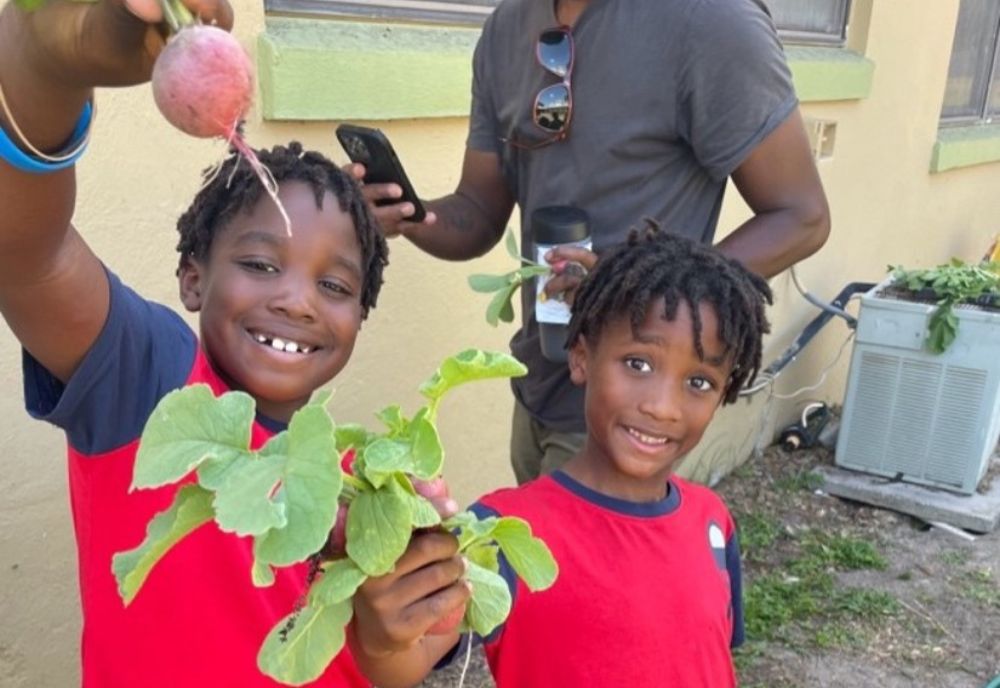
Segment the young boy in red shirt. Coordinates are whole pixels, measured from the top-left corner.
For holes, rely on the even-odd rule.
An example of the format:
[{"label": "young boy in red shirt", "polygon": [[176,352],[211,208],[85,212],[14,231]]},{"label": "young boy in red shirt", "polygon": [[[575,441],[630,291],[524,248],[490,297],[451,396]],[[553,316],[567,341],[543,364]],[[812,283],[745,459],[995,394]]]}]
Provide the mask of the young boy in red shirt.
[{"label": "young boy in red shirt", "polygon": [[[112,555],[142,543],[150,517],[171,505],[177,486],[129,493],[138,436],[156,403],[171,389],[206,382],[214,391],[243,390],[254,397],[258,415],[251,434],[254,449],[285,427],[293,412],[343,369],[351,354],[361,323],[375,304],[388,254],[385,242],[358,186],[326,158],[294,144],[259,153],[275,180],[293,232],[246,162],[230,156],[179,220],[179,291],[186,310],[199,313],[200,338],[172,310],[139,297],[104,266],[72,224],[76,190],[74,164],[87,140],[94,86],[145,82],[163,41],[156,2],[100,0],[93,2],[50,2],[29,13],[9,3],[0,14],[0,80],[5,106],[0,121],[0,312],[23,346],[26,399],[29,412],[66,430],[69,447],[69,481],[77,543],[83,620],[82,683],[86,688],[277,687],[257,667],[257,653],[268,631],[295,606],[306,590],[306,566],[278,569],[273,586],[259,589],[251,583],[252,543],[205,525],[186,537],[161,561],[134,602],[125,610],[112,573]],[[369,686],[344,650],[315,685],[347,688]],[[233,16],[226,0],[200,0],[188,3],[203,22],[229,27]]]},{"label": "young boy in red shirt", "polygon": [[[568,336],[572,380],[585,387],[587,439],[583,449],[561,470],[517,488],[500,490],[481,499],[474,509],[480,513],[522,517],[549,546],[559,566],[559,577],[550,589],[533,594],[507,572],[514,605],[505,623],[482,641],[498,688],[582,686],[597,688],[728,687],[736,683],[730,650],[743,640],[739,550],[734,523],[722,501],[709,489],[673,476],[675,468],[699,440],[720,404],[734,401],[743,385],[754,377],[760,365],[763,334],[769,329],[763,312],[772,295],[765,281],[711,248],[650,228],[603,255],[576,295]],[[392,574],[367,582],[356,599],[352,644],[360,667],[381,688],[415,685],[437,664],[463,654],[470,639],[457,633],[427,635],[428,628],[468,599],[454,538],[444,532],[416,536]]]}]

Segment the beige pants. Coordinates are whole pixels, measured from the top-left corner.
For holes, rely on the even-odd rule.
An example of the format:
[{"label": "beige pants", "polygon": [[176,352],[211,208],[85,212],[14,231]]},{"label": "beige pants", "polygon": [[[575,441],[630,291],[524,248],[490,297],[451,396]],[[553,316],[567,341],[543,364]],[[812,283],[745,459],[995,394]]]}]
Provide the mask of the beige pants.
[{"label": "beige pants", "polygon": [[522,484],[559,468],[581,450],[586,437],[585,433],[558,432],[550,430],[533,418],[521,404],[515,401],[512,423],[511,442],[511,464],[518,484]]}]

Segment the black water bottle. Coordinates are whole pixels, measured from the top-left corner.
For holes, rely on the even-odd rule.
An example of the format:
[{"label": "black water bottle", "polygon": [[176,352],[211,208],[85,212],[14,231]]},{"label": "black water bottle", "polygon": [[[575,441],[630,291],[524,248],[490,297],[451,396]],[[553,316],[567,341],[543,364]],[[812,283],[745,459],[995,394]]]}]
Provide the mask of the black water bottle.
[{"label": "black water bottle", "polygon": [[[544,255],[554,247],[569,245],[591,249],[591,242],[588,215],[584,210],[571,206],[547,206],[536,209],[531,216],[531,235],[534,239],[535,259],[539,264],[548,265]],[[537,279],[535,308],[536,318],[539,324],[541,351],[546,358],[555,362],[565,362],[567,358],[566,342],[567,328],[570,318],[570,306],[560,297],[547,297],[543,291],[549,276],[542,276]]]}]

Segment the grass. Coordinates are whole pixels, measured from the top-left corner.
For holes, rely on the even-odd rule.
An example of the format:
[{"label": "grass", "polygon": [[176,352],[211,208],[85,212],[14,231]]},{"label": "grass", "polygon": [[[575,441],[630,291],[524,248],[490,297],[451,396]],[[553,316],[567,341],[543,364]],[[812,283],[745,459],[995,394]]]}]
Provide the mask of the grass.
[{"label": "grass", "polygon": [[[815,530],[805,530],[797,537],[788,560],[781,564],[782,571],[771,570],[752,577],[744,592],[745,627],[749,642],[747,651],[740,651],[737,656],[738,665],[752,664],[755,654],[754,641],[779,641],[791,647],[838,647],[864,642],[867,635],[883,618],[897,613],[899,605],[890,594],[839,585],[835,579],[838,572],[885,568],[886,562],[872,543],[860,539],[833,535]],[[772,542],[776,526],[767,518],[748,519],[744,517],[744,530],[756,544]]]},{"label": "grass", "polygon": [[963,588],[962,593],[964,597],[984,606],[1000,608],[1000,582],[995,578],[991,569],[976,569],[968,571],[964,574],[962,582]]}]

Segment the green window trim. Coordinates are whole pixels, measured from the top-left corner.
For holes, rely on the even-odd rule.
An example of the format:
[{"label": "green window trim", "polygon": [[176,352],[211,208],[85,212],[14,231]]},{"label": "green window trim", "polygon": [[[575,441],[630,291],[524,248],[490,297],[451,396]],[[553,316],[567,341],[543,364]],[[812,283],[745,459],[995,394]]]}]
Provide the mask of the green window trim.
[{"label": "green window trim", "polygon": [[933,148],[930,171],[936,173],[952,169],[992,162],[1000,161],[1000,125],[973,124],[968,126],[958,126],[939,129],[937,140]]},{"label": "green window trim", "polygon": [[[465,116],[469,115],[472,55],[480,28],[267,17],[266,29],[257,39],[257,55],[262,114],[265,120],[381,120]],[[870,92],[874,63],[846,49],[790,46],[786,51],[798,94],[802,102],[859,99]]]}]

